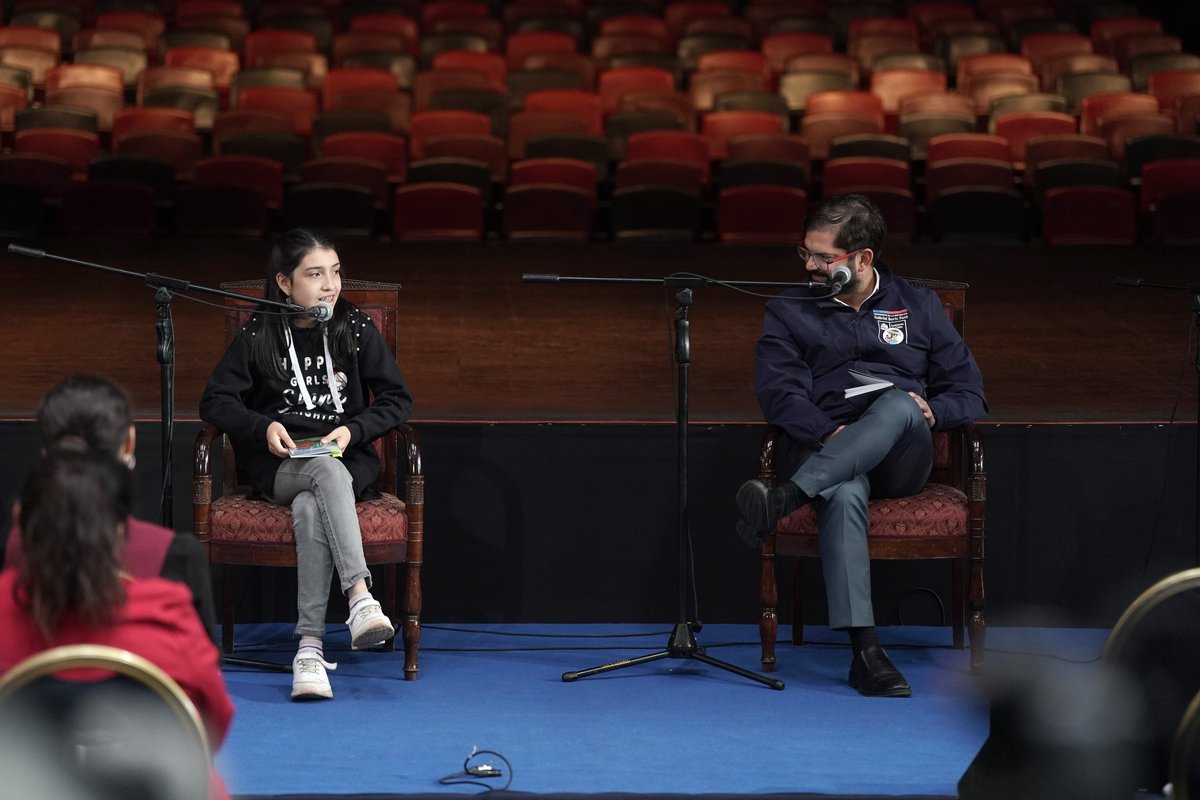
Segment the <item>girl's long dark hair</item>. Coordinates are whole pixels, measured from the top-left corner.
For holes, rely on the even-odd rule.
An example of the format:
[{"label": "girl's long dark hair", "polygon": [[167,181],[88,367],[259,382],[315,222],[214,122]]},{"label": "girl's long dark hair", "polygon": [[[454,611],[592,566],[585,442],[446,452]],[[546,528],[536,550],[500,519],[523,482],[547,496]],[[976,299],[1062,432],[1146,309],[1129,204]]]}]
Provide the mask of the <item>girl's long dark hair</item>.
[{"label": "girl's long dark hair", "polygon": [[124,390],[107,379],[93,375],[80,374],[67,377],[43,396],[37,408],[37,426],[43,449],[71,441],[81,441],[90,449],[97,449],[116,454],[124,443],[130,427],[133,423],[129,396]]},{"label": "girl's long dark hair", "polygon": [[[264,287],[264,298],[282,303],[289,300],[278,285],[276,275],[281,273],[291,279],[296,268],[310,252],[316,249],[337,250],[331,239],[319,231],[297,227],[276,237],[269,259]],[[263,306],[259,314],[261,323],[251,341],[251,356],[259,373],[285,380],[289,373],[283,362],[284,326],[290,324],[291,317],[277,313],[280,309]],[[339,297],[332,317],[327,323],[331,352],[335,364],[345,369],[354,359],[354,338],[350,320],[351,304]]]},{"label": "girl's long dark hair", "polygon": [[120,528],[130,512],[132,489],[131,472],[107,450],[49,450],[28,477],[21,492],[19,520],[23,559],[15,589],[17,602],[29,612],[41,633],[49,640],[66,614],[77,614],[89,624],[99,628],[110,623],[125,597],[119,573]]}]

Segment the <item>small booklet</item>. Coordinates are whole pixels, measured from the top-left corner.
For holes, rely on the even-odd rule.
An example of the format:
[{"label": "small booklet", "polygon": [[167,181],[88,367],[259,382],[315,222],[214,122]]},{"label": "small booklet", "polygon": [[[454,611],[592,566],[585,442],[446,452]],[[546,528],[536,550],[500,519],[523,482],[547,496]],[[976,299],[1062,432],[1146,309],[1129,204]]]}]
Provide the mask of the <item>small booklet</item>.
[{"label": "small booklet", "polygon": [[865,395],[878,393],[894,386],[892,382],[884,378],[849,368],[849,375],[859,384],[845,389],[844,394],[846,399]]},{"label": "small booklet", "polygon": [[342,451],[335,440],[323,444],[320,437],[295,440],[296,447],[289,450],[290,456],[294,458],[305,458],[328,455],[335,457],[342,457]]}]

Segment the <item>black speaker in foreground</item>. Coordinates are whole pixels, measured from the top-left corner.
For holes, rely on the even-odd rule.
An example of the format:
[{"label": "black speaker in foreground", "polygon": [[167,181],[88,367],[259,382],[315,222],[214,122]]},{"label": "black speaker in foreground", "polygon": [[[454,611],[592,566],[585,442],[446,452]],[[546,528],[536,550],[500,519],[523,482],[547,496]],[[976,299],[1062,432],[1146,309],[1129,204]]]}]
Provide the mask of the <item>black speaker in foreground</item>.
[{"label": "black speaker in foreground", "polygon": [[1132,800],[1140,788],[1161,791],[1161,786],[1145,787],[1150,746],[1139,735],[1145,705],[1136,684],[1124,673],[1099,663],[1058,665],[1018,678],[1007,679],[991,693],[989,737],[958,783],[958,800]]}]

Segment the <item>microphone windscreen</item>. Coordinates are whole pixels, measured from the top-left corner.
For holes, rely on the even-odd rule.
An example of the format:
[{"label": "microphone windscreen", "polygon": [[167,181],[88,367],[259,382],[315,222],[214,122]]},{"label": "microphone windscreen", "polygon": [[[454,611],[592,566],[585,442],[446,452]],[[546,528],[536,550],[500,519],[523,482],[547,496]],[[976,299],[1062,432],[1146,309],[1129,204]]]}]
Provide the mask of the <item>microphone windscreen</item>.
[{"label": "microphone windscreen", "polygon": [[312,309],[313,314],[318,321],[324,322],[332,319],[334,306],[326,301],[319,301]]},{"label": "microphone windscreen", "polygon": [[834,270],[831,276],[830,280],[839,290],[847,284],[851,280],[852,274],[848,266],[844,264],[839,264]]}]

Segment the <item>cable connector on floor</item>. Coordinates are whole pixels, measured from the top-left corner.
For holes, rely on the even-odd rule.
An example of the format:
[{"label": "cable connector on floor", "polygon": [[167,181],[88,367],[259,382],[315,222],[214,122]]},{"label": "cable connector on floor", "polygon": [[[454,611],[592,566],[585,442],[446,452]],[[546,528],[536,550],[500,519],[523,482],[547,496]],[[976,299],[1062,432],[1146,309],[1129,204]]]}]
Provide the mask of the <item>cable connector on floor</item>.
[{"label": "cable connector on floor", "polygon": [[[505,757],[496,751],[488,750],[481,750],[473,746],[471,753],[464,759],[463,768],[461,772],[451,774],[439,779],[438,784],[446,785],[471,784],[481,786],[490,791],[497,790],[504,791],[512,784],[513,772],[511,765]],[[471,760],[484,755],[491,755],[503,762],[508,774],[507,782],[501,788],[474,779],[487,779],[504,777],[506,771],[488,762],[473,764]]]}]

